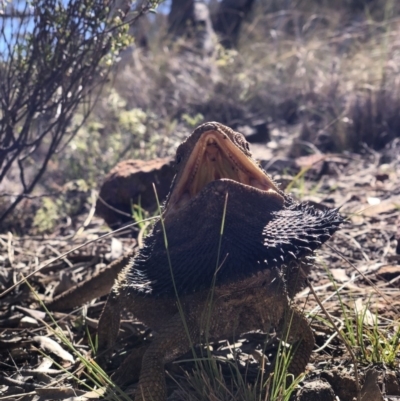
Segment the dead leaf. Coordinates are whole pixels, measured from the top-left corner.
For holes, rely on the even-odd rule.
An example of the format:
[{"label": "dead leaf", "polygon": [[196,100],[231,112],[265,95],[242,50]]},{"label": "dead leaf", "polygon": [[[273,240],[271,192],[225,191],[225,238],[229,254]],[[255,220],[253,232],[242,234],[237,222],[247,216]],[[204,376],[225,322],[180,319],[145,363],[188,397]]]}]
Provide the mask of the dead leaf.
[{"label": "dead leaf", "polygon": [[19,347],[23,339],[24,338],[16,336],[9,339],[0,339],[0,350],[9,350],[13,348]]},{"label": "dead leaf", "polygon": [[37,320],[44,320],[46,316],[46,313],[42,311],[25,308],[17,305],[16,308],[16,309]]},{"label": "dead leaf", "polygon": [[386,265],[388,266],[383,266],[375,273],[379,276],[387,280],[391,280],[394,278],[398,277],[400,274],[400,265]]},{"label": "dead leaf", "polygon": [[88,392],[87,392],[78,397],[74,397],[66,399],[65,401],[85,401],[93,399],[98,399],[104,395],[106,391],[106,387],[104,387]]},{"label": "dead leaf", "polygon": [[123,255],[123,246],[122,242],[117,239],[113,237],[112,239],[111,237],[111,252],[106,254],[106,258],[111,261],[113,261],[119,258]]},{"label": "dead leaf", "polygon": [[34,339],[33,340],[39,343],[41,348],[46,352],[50,352],[56,355],[62,359],[62,360],[73,363],[75,362],[73,356],[68,352],[63,349],[60,344],[48,337],[42,336],[36,336],[32,338]]},{"label": "dead leaf", "polygon": [[381,203],[368,207],[360,213],[364,216],[372,217],[378,215],[378,214],[387,213],[395,210],[399,208],[400,206],[400,196],[394,196],[390,198],[380,202]]},{"label": "dead leaf", "polygon": [[345,282],[350,281],[350,279],[347,275],[344,269],[343,269],[337,268],[339,269],[331,269],[330,271],[332,275],[335,280],[341,282]]},{"label": "dead leaf", "polygon": [[353,224],[355,226],[364,224],[365,219],[362,215],[358,214],[352,214],[350,217],[351,221]]},{"label": "dead leaf", "polygon": [[367,308],[368,307],[363,305],[363,302],[361,298],[358,298],[355,303],[354,306],[355,312],[358,316],[362,316],[363,318],[363,323],[370,326],[374,326],[377,322],[377,317]]},{"label": "dead leaf", "polygon": [[20,321],[18,327],[23,328],[38,327],[39,325],[38,321],[35,319],[29,316],[24,316]]},{"label": "dead leaf", "polygon": [[106,393],[107,389],[107,387],[102,387],[100,388],[89,392],[84,395],[85,397],[91,399],[98,398],[102,396]]},{"label": "dead leaf", "polygon": [[374,206],[372,205],[377,205],[381,203],[381,202],[380,198],[374,197],[367,197],[367,202],[368,204]]},{"label": "dead leaf", "polygon": [[42,361],[38,367],[37,368],[38,371],[46,372],[50,369],[53,364],[53,362],[50,358],[44,357]]}]

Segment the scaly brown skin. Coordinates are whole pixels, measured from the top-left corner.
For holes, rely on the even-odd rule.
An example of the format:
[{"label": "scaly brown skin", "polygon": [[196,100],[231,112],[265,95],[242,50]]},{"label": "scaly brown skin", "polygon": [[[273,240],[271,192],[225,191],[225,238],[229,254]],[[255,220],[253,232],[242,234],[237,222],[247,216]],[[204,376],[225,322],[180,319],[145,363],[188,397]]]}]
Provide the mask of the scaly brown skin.
[{"label": "scaly brown skin", "polygon": [[280,190],[252,158],[243,136],[218,123],[208,123],[198,127],[176,151],[177,173],[163,211],[162,221],[156,223],[152,232],[145,240],[145,247],[120,274],[110,294],[99,323],[99,350],[103,351],[112,348],[117,338],[121,313],[124,308],[129,309],[137,319],[153,329],[156,334],[152,343],[133,352],[115,373],[114,380],[119,384],[140,378],[135,400],[164,401],[167,395],[164,364],[187,352],[193,344],[236,336],[252,330],[276,328],[288,342],[294,346],[289,372],[296,376],[303,372],[310,357],[314,343],[313,334],[304,316],[290,304],[290,299],[303,287],[310,268],[309,255],[337,229],[342,220],[337,211],[320,212],[302,204],[298,204]]}]

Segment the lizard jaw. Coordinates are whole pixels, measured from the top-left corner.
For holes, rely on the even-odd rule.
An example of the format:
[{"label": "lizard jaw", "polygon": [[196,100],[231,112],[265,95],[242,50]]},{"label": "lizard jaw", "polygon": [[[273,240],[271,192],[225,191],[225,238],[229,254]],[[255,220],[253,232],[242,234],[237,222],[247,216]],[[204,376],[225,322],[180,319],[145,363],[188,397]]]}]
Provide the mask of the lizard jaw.
[{"label": "lizard jaw", "polygon": [[222,179],[229,179],[244,185],[264,191],[275,197],[280,197],[276,186],[256,163],[245,155],[229,138],[229,137],[218,131],[211,130],[202,134],[188,159],[182,175],[172,191],[170,198],[165,211],[166,214],[177,211],[198,195],[201,190],[210,182]]}]

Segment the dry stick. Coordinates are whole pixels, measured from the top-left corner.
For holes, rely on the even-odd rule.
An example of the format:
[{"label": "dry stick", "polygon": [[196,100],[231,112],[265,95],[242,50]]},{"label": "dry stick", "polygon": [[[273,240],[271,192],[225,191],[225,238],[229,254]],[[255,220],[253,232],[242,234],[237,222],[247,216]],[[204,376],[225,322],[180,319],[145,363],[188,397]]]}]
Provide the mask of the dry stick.
[{"label": "dry stick", "polygon": [[92,243],[112,235],[115,233],[122,231],[129,227],[137,225],[140,223],[156,219],[159,217],[156,216],[144,219],[140,222],[135,222],[124,226],[118,229],[114,230],[99,237],[88,241],[68,251],[53,259],[47,263],[39,267],[35,270],[4,291],[0,295],[0,299],[7,294],[20,284],[24,282],[38,272],[43,268],[48,266],[56,261],[61,259],[73,252],[82,248]]},{"label": "dry stick", "polygon": [[98,197],[98,198],[100,201],[102,203],[108,208],[113,211],[123,216],[125,216],[131,218],[132,216],[130,214],[118,209],[114,207],[110,204],[105,201],[99,194]]},{"label": "dry stick", "polygon": [[[325,342],[323,345],[315,350],[313,351],[316,353],[318,353],[325,349],[330,343],[337,335],[337,334],[336,330]],[[338,319],[341,325],[339,328],[339,330],[342,330],[344,327],[344,323],[339,319]]]},{"label": "dry stick", "polygon": [[95,213],[96,209],[97,198],[96,194],[97,195],[96,191],[92,190],[91,192],[92,202],[91,208],[88,215],[83,224],[76,232],[73,236],[73,238],[74,238],[80,235],[90,223]]},{"label": "dry stick", "polygon": [[8,232],[7,239],[7,247],[8,257],[11,265],[13,268],[14,260],[14,250],[12,242],[13,238],[13,236],[11,232]]},{"label": "dry stick", "polygon": [[351,262],[347,259],[345,255],[343,255],[340,251],[333,247],[328,244],[326,244],[329,248],[339,256],[353,268],[367,281],[369,285],[371,285],[376,292],[390,305],[392,305],[393,308],[395,312],[399,315],[400,315],[400,311],[394,306],[393,307],[393,302],[387,298],[371,280],[363,273]]},{"label": "dry stick", "polygon": [[312,285],[307,277],[308,288],[309,287],[315,299],[331,324],[345,345],[352,359],[354,365],[355,377],[357,392],[357,401],[361,401],[361,391],[358,373],[358,365],[354,354],[350,346],[334,322],[330,315],[321,302]]}]

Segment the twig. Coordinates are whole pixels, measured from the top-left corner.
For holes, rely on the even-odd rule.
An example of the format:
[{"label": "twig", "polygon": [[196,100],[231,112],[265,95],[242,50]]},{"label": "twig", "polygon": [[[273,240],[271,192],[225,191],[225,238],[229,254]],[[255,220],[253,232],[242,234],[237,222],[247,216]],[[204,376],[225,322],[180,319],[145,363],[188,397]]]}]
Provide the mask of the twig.
[{"label": "twig", "polygon": [[55,248],[49,244],[47,244],[47,246],[52,252],[63,260],[69,267],[73,267],[73,263],[67,258],[62,256],[62,254]]},{"label": "twig", "polygon": [[124,230],[129,227],[134,226],[140,223],[152,220],[157,218],[160,216],[153,216],[155,217],[150,217],[139,222],[135,222],[124,226],[118,229],[112,231],[97,238],[88,241],[66,252],[46,263],[24,277],[16,283],[4,291],[0,295],[0,299],[7,294],[20,284],[24,282],[42,269],[63,258],[71,253],[99,240],[107,237]]},{"label": "twig", "polygon": [[124,216],[126,216],[130,218],[132,218],[132,215],[116,208],[111,205],[108,203],[99,195],[98,198],[100,201],[102,203],[107,207],[113,211]]},{"label": "twig", "polygon": [[328,244],[325,244],[333,251],[346,262],[353,268],[367,281],[369,285],[371,285],[374,289],[388,304],[392,306],[396,314],[400,315],[400,311],[396,308],[392,301],[387,298],[385,294],[381,292],[375,284],[362,272],[351,262],[347,259],[345,255],[343,255],[340,251],[333,247]]},{"label": "twig", "polygon": [[1,385],[12,386],[10,387],[15,386],[23,388],[26,391],[31,391],[37,388],[41,388],[42,387],[37,384],[33,383],[29,383],[7,377],[2,374],[0,376],[0,383]]},{"label": "twig", "polygon": [[96,202],[97,198],[96,195],[96,191],[92,190],[91,193],[92,203],[91,208],[88,215],[83,224],[77,231],[73,236],[72,238],[76,237],[82,234],[85,229],[90,223],[95,213],[96,207]]},{"label": "twig", "polygon": [[13,236],[11,232],[8,232],[7,237],[7,246],[8,256],[11,266],[13,266],[14,258],[14,253],[13,240]]},{"label": "twig", "polygon": [[[317,353],[325,349],[330,343],[330,342],[339,334],[335,331],[325,342],[322,346],[315,350],[313,351],[316,353]],[[342,320],[338,319],[341,325],[340,324],[339,330],[342,330],[344,326],[344,324]]]}]

